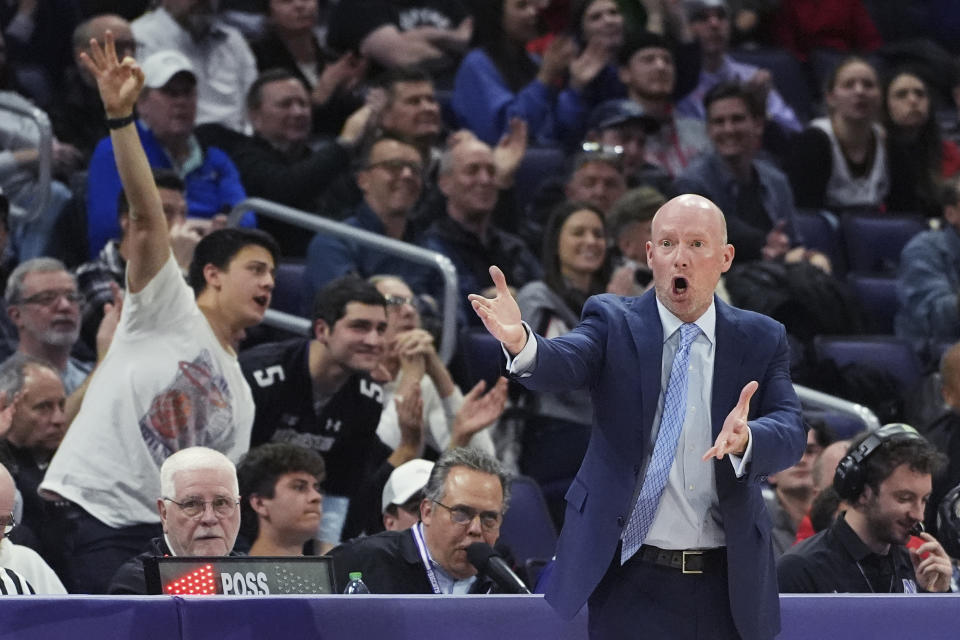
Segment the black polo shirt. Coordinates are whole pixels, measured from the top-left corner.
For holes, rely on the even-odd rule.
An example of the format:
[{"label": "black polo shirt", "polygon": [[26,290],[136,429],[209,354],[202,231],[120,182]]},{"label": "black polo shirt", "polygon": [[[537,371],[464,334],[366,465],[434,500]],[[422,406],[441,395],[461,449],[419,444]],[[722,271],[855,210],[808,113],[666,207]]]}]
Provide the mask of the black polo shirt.
[{"label": "black polo shirt", "polygon": [[884,556],[873,553],[845,521],[844,514],[840,514],[831,527],[796,545],[778,560],[777,567],[780,593],[898,593],[918,591],[913,567],[907,548],[901,545],[891,545],[889,553]]}]

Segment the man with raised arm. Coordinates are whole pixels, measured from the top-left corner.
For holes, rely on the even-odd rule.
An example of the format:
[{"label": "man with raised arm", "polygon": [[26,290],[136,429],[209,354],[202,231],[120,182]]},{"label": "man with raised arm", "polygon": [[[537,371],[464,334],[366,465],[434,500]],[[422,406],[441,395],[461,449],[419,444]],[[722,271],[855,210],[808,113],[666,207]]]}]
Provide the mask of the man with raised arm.
[{"label": "man with raised arm", "polygon": [[587,387],[592,391],[595,419],[586,456],[568,492],[565,520],[545,597],[564,617],[572,617],[586,601],[589,607],[589,630],[591,639],[621,638],[640,632],[650,637],[762,640],[773,638],[779,630],[779,606],[770,528],[760,488],[767,475],[795,464],[804,451],[805,437],[799,403],[790,382],[788,349],[784,327],[767,317],[730,307],[713,295],[721,274],[730,268],[735,248],[727,243],[724,215],[712,202],[699,196],[683,195],[668,201],[655,215],[646,255],[654,276],[654,290],[634,299],[602,294],[586,301],[581,323],[568,334],[548,340],[530,332],[499,268],[489,269],[498,292],[494,299],[469,296],[474,309],[508,354],[507,370],[529,389],[558,392]]},{"label": "man with raised arm", "polygon": [[90,382],[84,403],[47,471],[40,493],[61,503],[61,516],[70,523],[71,534],[64,540],[65,581],[71,592],[102,593],[118,566],[144,549],[160,531],[155,499],[161,493],[159,466],[174,452],[197,444],[215,449],[235,461],[249,446],[254,410],[252,396],[237,361],[234,345],[247,328],[259,323],[270,302],[277,249],[269,235],[246,229],[224,229],[209,234],[197,245],[186,284],[172,253],[161,200],[134,124],[133,109],[144,82],[144,73],[132,58],[117,59],[113,35],[108,30],[103,48],[92,40],[90,55],[82,54],[83,63],[97,81],[111,135],[116,162],[130,207],[128,217],[127,292],[113,342]]}]

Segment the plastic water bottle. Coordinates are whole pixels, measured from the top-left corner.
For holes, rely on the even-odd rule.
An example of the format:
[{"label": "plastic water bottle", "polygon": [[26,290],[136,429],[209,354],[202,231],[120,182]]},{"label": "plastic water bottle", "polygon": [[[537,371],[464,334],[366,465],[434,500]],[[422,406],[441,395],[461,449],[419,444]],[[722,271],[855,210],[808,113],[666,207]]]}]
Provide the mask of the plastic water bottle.
[{"label": "plastic water bottle", "polygon": [[349,581],[344,591],[344,594],[369,594],[370,592],[368,588],[362,579],[362,572],[351,572],[349,575]]}]

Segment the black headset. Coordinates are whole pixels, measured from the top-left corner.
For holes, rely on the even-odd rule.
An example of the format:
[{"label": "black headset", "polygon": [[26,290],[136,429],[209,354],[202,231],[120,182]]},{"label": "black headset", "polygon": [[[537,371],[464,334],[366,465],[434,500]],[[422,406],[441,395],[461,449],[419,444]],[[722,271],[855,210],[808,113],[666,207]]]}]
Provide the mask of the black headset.
[{"label": "black headset", "polygon": [[837,467],[834,477],[833,486],[840,498],[849,501],[855,500],[863,490],[866,479],[863,462],[885,442],[895,440],[910,440],[914,439],[923,440],[922,436],[910,425],[903,423],[889,423],[872,432],[859,444],[842,458]]}]

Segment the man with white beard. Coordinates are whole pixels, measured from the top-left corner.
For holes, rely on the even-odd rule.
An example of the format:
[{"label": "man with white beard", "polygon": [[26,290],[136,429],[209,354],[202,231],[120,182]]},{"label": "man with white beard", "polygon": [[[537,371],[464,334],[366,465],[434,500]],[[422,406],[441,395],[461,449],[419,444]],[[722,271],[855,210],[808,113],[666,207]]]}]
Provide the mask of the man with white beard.
[{"label": "man with white beard", "polygon": [[79,360],[71,356],[71,351],[79,336],[80,328],[80,303],[82,296],[78,291],[76,279],[59,260],[43,257],[22,262],[10,275],[5,293],[8,315],[19,332],[19,344],[17,352],[47,361],[56,367],[62,378],[67,395],[80,387],[92,369],[93,363]]}]

